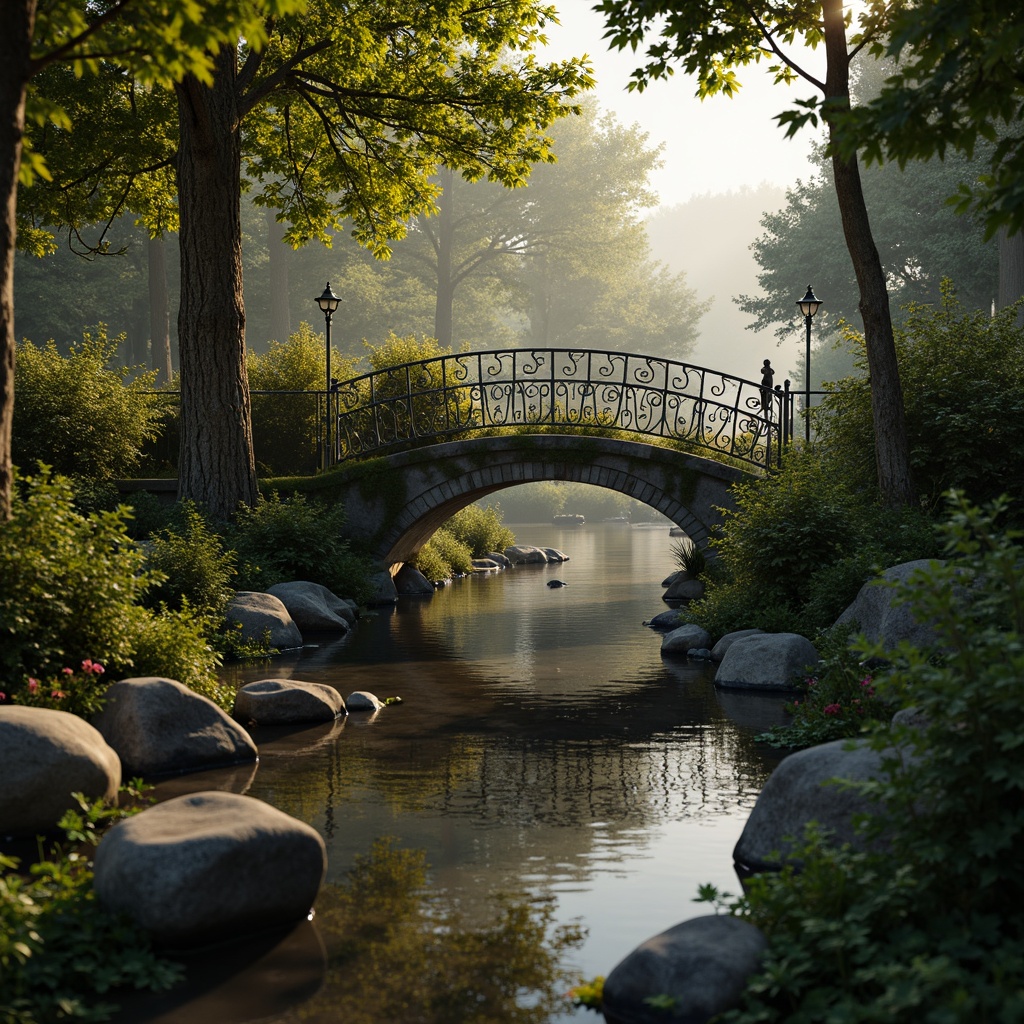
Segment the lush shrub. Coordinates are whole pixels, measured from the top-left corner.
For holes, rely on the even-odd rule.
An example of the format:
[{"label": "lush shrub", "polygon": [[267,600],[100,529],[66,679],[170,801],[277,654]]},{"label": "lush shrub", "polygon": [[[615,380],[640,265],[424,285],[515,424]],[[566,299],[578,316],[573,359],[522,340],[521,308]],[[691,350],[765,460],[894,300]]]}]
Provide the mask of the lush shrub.
[{"label": "lush shrub", "polygon": [[[1006,504],[998,502],[984,512],[959,500],[946,529],[947,560],[915,575],[901,590],[919,618],[935,624],[938,640],[935,650],[923,651],[904,645],[894,652],[863,646],[862,656],[885,655],[894,667],[877,685],[882,696],[917,707],[927,724],[877,730],[874,745],[886,752],[896,738],[901,754],[886,757],[887,774],[877,781],[857,784],[885,809],[867,818],[866,834],[887,836],[884,852],[866,853],[834,847],[813,831],[797,854],[802,866],[755,877],[729,908],[764,929],[770,943],[760,970],[748,984],[741,1007],[720,1018],[730,1024],[806,1021],[918,1021],[926,1023],[1024,1020],[1021,980],[1024,961],[1024,888],[1015,853],[1024,841],[1024,778],[1021,771],[1021,718],[1024,706],[1024,553],[1018,535],[997,528]],[[701,897],[720,898],[708,886]]]},{"label": "lush shrub", "polygon": [[478,505],[469,505],[450,518],[444,525],[445,530],[468,547],[473,557],[481,557],[490,552],[503,552],[505,548],[515,543],[514,533],[502,524],[502,514],[500,506],[484,508]]},{"label": "lush shrub", "polygon": [[[17,859],[0,855],[0,1023],[5,1024],[47,1024],[58,1021],[99,1022],[109,1020],[115,1009],[118,989],[166,990],[182,978],[182,968],[155,955],[149,935],[128,919],[108,912],[97,902],[93,888],[93,865],[81,844],[95,845],[106,826],[129,812],[79,800],[81,811],[69,811],[61,823],[70,844],[41,852],[40,860],[23,870]],[[137,789],[125,786],[121,794],[136,800],[140,794]]]},{"label": "lush shrub", "polygon": [[791,451],[781,472],[733,486],[735,508],[723,510],[723,526],[710,543],[718,555],[709,565],[707,596],[688,605],[687,614],[716,637],[737,628],[759,627],[768,631],[795,631],[812,638],[818,630],[829,627],[852,600],[863,583],[886,566],[935,554],[937,542],[929,518],[917,510],[890,510],[873,501],[871,495],[851,484],[825,451],[815,448]]},{"label": "lush shrub", "polygon": [[757,738],[773,746],[788,748],[803,748],[838,739],[856,736],[875,727],[877,723],[890,721],[895,709],[893,701],[880,696],[878,674],[886,671],[885,666],[866,668],[862,658],[850,645],[852,628],[843,626],[818,636],[815,645],[822,657],[814,675],[804,680],[799,696],[783,706],[793,719],[788,725],[775,727]]},{"label": "lush shrub", "polygon": [[162,604],[174,609],[181,609],[184,603],[197,614],[219,622],[234,592],[231,583],[235,574],[235,552],[225,550],[221,537],[211,529],[195,505],[187,502],[178,512],[179,525],[168,526],[152,534],[146,552],[146,567],[163,578],[152,586],[146,596],[146,604],[154,608]]},{"label": "lush shrub", "polygon": [[321,584],[339,596],[362,600],[368,596],[369,581],[375,569],[367,557],[353,552],[348,541],[344,540],[345,512],[340,504],[322,502],[297,493],[286,499],[275,493],[251,508],[241,507],[234,523],[228,530],[225,540],[238,554],[237,589],[263,591],[276,583],[292,581],[308,581]]},{"label": "lush shrub", "polygon": [[440,527],[417,554],[413,563],[427,579],[437,582],[450,578],[455,575],[464,574],[472,571],[472,552],[469,546],[448,531],[446,527]]},{"label": "lush shrub", "polygon": [[[985,502],[1006,491],[1015,501],[1015,515],[1024,514],[1024,330],[1017,325],[1018,307],[1010,306],[991,316],[988,310],[966,310],[961,306],[948,282],[944,283],[940,306],[909,306],[906,322],[896,332],[896,347],[905,404],[907,430],[914,480],[927,505],[939,508],[944,491],[955,486],[976,502]],[[831,459],[861,487],[875,488],[874,442],[870,385],[867,375],[842,379],[815,415],[820,444],[828,449]],[[866,367],[862,338],[850,334],[860,350],[859,363]]]},{"label": "lush shrub", "polygon": [[[251,352],[247,354],[247,371],[250,390],[254,392],[307,392],[307,394],[253,394],[251,399],[254,452],[261,475],[296,475],[303,472],[312,472],[319,464],[320,453],[318,449],[323,435],[323,394],[326,384],[326,349],[324,337],[304,322],[284,343],[272,341],[266,354]],[[356,360],[342,357],[332,349],[332,377],[343,380],[356,374]]]},{"label": "lush shrub", "polygon": [[[203,636],[209,622],[189,611],[150,610],[142,604],[147,589],[158,577],[145,568],[144,556],[126,533],[127,509],[83,515],[74,508],[71,481],[46,474],[17,481],[10,521],[0,531],[0,674],[7,699],[20,704],[43,689],[48,694],[68,688],[54,685],[71,671],[82,676],[74,690],[75,701],[94,709],[108,680],[143,674],[166,675],[204,693],[215,690],[214,674],[219,660]],[[85,662],[104,665],[105,675],[80,672]]]},{"label": "lush shrub", "polygon": [[152,394],[156,371],[139,374],[132,379],[132,369],[111,367],[119,341],[107,338],[102,324],[93,335],[87,332],[81,345],[73,345],[68,356],[62,356],[52,340],[41,348],[26,340],[19,346],[16,354],[18,386],[13,425],[12,458],[23,471],[34,471],[40,461],[62,474],[103,479],[130,476],[139,462],[143,445],[157,437],[159,397]]},{"label": "lush shrub", "polygon": [[170,525],[174,512],[174,507],[161,501],[156,495],[148,491],[134,491],[124,497],[121,502],[130,510],[129,533],[136,540],[145,539],[157,531]]}]

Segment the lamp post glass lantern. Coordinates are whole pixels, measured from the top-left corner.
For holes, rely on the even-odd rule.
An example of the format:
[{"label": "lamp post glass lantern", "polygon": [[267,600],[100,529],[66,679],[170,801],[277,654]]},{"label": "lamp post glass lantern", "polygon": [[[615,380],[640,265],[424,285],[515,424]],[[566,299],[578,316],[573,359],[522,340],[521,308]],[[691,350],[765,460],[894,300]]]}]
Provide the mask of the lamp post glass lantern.
[{"label": "lamp post glass lantern", "polygon": [[333,315],[340,305],[341,298],[333,293],[328,281],[325,290],[315,299],[325,318],[326,374],[325,393],[325,440],[323,465],[326,470],[332,463],[331,397],[331,323]]},{"label": "lamp post glass lantern", "polygon": [[805,419],[805,441],[810,442],[810,402],[811,380],[810,370],[811,358],[811,328],[812,320],[822,303],[814,294],[812,286],[808,285],[806,293],[797,303],[804,318],[806,338],[805,387],[804,413]]}]

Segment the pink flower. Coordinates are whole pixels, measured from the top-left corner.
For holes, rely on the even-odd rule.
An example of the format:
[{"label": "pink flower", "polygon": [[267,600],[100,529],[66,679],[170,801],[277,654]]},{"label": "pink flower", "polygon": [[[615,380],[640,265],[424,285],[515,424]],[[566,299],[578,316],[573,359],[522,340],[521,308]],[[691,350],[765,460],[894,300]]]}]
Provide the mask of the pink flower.
[{"label": "pink flower", "polygon": [[824,706],[823,711],[824,714],[833,716],[841,713],[841,705],[837,703],[832,703]]},{"label": "pink flower", "polygon": [[6,701],[6,693],[0,691],[0,703]]},{"label": "pink flower", "polygon": [[62,668],[62,674],[67,675],[73,675],[74,670],[68,667]]},{"label": "pink flower", "polygon": [[30,693],[36,693],[39,687],[39,681],[33,678],[29,678],[28,682],[27,687]]},{"label": "pink flower", "polygon": [[66,695],[64,691],[58,690],[54,690],[51,694],[51,698],[56,699],[63,699]]}]

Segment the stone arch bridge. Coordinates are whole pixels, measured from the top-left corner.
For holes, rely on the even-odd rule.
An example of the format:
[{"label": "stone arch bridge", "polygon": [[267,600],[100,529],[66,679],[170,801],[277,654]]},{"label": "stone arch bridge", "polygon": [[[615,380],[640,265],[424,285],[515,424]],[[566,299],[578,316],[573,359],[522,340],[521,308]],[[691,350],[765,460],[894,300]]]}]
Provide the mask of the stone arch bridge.
[{"label": "stone arch bridge", "polygon": [[749,477],[748,472],[705,458],[647,444],[610,438],[545,434],[479,437],[412,450],[345,467],[330,484],[330,493],[345,505],[351,538],[367,545],[379,561],[393,572],[415,555],[436,529],[462,508],[500,490],[523,483],[550,480],[580,482],[608,488],[637,499],[665,515],[697,543],[703,543],[720,516],[718,509],[732,504],[728,485]]},{"label": "stone arch bridge", "polygon": [[346,504],[352,536],[367,545],[393,571],[410,558],[451,515],[480,498],[516,484],[544,480],[576,481],[613,489],[656,508],[700,543],[730,503],[729,484],[777,465],[792,434],[793,401],[787,384],[774,388],[768,360],[760,383],[671,360],[622,352],[558,349],[508,349],[452,354],[383,369],[331,386],[324,442],[325,462],[331,468],[329,489]]}]

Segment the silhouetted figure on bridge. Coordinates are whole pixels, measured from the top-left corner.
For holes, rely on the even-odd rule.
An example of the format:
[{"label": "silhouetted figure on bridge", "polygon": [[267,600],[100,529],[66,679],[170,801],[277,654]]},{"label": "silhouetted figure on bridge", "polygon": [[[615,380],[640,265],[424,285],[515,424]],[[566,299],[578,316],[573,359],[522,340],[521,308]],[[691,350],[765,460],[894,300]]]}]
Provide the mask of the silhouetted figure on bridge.
[{"label": "silhouetted figure on bridge", "polygon": [[771,366],[769,358],[763,361],[761,387],[761,402],[763,414],[766,418],[770,418],[772,409],[774,371]]}]

